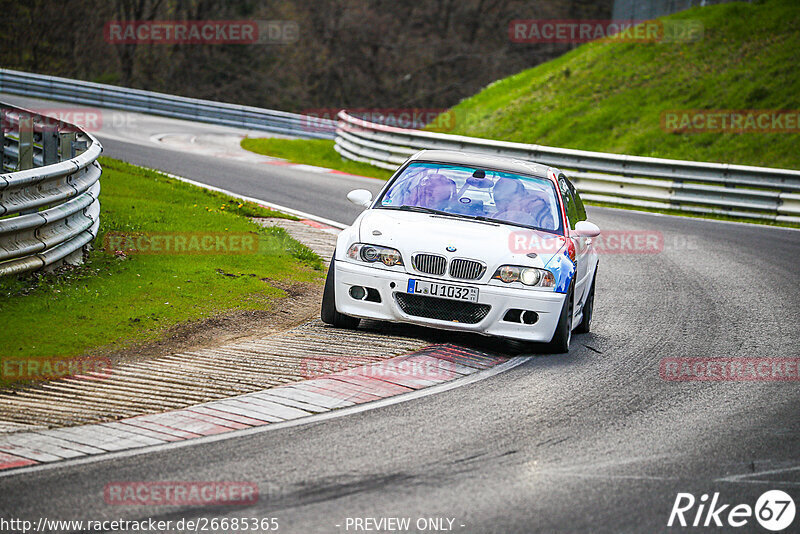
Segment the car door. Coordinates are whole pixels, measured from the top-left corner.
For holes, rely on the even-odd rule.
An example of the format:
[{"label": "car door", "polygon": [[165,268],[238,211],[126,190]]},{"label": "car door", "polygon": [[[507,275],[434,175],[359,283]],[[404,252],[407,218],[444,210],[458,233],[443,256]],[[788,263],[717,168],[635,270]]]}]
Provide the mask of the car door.
[{"label": "car door", "polygon": [[[590,250],[591,238],[573,236],[569,237],[575,245],[576,255],[575,295],[574,308],[576,313],[581,310],[588,293],[591,272],[590,257]],[[558,181],[568,220],[569,229],[574,231],[577,221],[586,220],[585,209],[576,192],[573,184],[571,184],[564,174],[560,174]]]}]

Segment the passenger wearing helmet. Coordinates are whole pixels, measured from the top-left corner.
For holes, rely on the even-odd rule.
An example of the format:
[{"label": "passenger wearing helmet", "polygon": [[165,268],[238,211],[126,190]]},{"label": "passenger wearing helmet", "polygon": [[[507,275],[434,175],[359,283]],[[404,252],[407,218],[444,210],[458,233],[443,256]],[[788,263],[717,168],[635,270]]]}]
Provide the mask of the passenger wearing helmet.
[{"label": "passenger wearing helmet", "polygon": [[448,211],[456,193],[456,185],[454,181],[441,174],[436,173],[425,177],[420,183],[417,190],[417,196],[415,205],[443,211]]}]

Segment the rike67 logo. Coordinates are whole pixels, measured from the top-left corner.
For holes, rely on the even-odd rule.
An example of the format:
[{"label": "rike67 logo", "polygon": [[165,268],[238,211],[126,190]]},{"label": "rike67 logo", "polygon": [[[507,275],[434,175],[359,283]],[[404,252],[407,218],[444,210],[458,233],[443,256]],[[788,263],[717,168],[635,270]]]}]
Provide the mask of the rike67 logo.
[{"label": "rike67 logo", "polygon": [[703,494],[698,501],[692,493],[678,493],[675,500],[667,523],[668,527],[676,526],[685,527],[726,527],[738,528],[750,525],[748,530],[752,530],[752,522],[753,518],[766,530],[777,532],[785,530],[793,523],[796,512],[795,503],[790,495],[780,490],[771,490],[762,494],[757,500],[753,508],[748,504],[740,504],[734,505],[721,502],[719,492],[714,493],[709,503],[709,494]]}]

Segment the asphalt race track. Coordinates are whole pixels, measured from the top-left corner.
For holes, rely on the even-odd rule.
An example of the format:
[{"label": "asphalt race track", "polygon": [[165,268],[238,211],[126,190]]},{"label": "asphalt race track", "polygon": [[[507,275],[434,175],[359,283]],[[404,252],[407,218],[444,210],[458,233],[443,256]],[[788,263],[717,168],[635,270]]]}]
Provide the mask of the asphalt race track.
[{"label": "asphalt race track", "polygon": [[[705,357],[797,357],[800,353],[800,231],[592,208],[588,217],[604,230],[639,230],[662,233],[664,250],[651,254],[601,254],[593,333],[574,337],[570,355],[539,354],[505,373],[449,391],[330,420],[130,457],[0,476],[0,516],[30,519],[166,519],[228,517],[276,517],[282,533],[346,532],[347,518],[396,517],[452,519],[453,532],[654,532],[682,530],[666,526],[677,493],[719,494],[719,504],[754,504],[761,493],[776,488],[800,497],[800,383],[796,381],[667,381],[659,376],[662,359]],[[136,133],[100,131],[105,154],[346,223],[359,212],[343,198],[348,190],[364,186],[376,192],[382,182],[339,175],[319,174],[178,149],[150,140],[154,134],[185,134],[208,140],[238,132],[231,129],[139,115]],[[176,481],[224,480],[257,482],[261,494],[258,503],[244,507],[135,507],[106,505],[102,489],[111,481]],[[31,105],[32,100],[2,95],[2,101]],[[758,531],[754,518],[738,532]]]}]

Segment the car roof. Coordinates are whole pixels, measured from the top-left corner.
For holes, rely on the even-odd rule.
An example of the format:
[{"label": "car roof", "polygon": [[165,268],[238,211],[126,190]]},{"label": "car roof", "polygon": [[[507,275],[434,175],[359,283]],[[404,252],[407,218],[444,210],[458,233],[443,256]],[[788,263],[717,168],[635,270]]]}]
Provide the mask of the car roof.
[{"label": "car roof", "polygon": [[547,169],[553,169],[556,175],[560,174],[557,169],[544,165],[528,161],[512,158],[489,155],[471,152],[448,150],[423,150],[411,156],[410,161],[428,161],[466,165],[466,166],[483,167],[513,173],[529,174],[548,179]]}]

